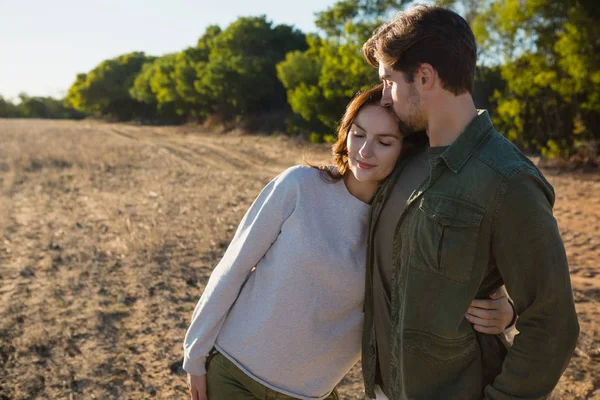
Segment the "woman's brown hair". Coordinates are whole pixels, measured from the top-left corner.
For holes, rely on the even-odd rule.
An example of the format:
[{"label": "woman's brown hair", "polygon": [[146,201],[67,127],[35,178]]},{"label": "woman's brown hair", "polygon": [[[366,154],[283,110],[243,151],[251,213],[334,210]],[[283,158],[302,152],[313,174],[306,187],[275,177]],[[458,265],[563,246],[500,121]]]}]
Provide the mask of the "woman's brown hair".
[{"label": "woman's brown hair", "polygon": [[369,89],[357,93],[347,106],[344,114],[337,128],[337,140],[332,146],[332,154],[333,158],[332,163],[335,168],[335,172],[328,166],[312,166],[327,173],[330,180],[335,182],[341,179],[349,170],[348,161],[347,137],[351,127],[360,112],[365,106],[374,105],[380,106],[382,95],[383,85],[380,84]]},{"label": "woman's brown hair", "polygon": [[[349,171],[348,160],[347,138],[351,127],[360,112],[364,107],[372,105],[380,106],[383,89],[383,83],[366,90],[357,93],[353,99],[349,103],[337,129],[337,140],[332,146],[332,154],[333,158],[332,163],[336,170],[332,170],[329,166],[312,166],[327,173],[329,180],[335,182],[341,179]],[[427,141],[427,135],[423,132],[414,134],[410,134],[408,128],[398,120],[400,127],[400,132],[403,136],[402,143],[401,157],[408,156],[415,148],[423,148]],[[387,110],[397,119],[392,109]]]}]

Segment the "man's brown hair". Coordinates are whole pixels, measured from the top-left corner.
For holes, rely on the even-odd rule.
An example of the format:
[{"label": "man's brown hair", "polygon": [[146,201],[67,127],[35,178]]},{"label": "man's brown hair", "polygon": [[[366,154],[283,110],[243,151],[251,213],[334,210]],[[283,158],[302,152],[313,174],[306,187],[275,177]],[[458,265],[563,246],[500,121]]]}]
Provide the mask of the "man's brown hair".
[{"label": "man's brown hair", "polygon": [[451,10],[436,6],[418,5],[396,15],[392,20],[378,28],[373,35],[363,46],[363,55],[372,66],[378,68],[380,62],[393,69],[405,73],[408,82],[413,82],[415,74],[422,63],[429,63],[438,73],[444,89],[458,95],[472,91],[477,58],[477,50],[474,35],[468,24],[462,17]]}]

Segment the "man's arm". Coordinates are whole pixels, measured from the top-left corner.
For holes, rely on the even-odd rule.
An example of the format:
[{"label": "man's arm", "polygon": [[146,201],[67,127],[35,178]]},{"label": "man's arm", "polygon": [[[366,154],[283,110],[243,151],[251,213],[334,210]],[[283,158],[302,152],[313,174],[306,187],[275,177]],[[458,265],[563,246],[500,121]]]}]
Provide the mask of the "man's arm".
[{"label": "man's arm", "polygon": [[550,185],[534,170],[528,170],[508,180],[494,217],[494,228],[492,240],[492,251],[501,275],[514,302],[519,318],[516,326],[519,333],[508,353],[500,373],[492,384],[485,388],[486,399],[494,400],[517,399],[542,399],[549,396],[566,368],[574,350],[579,332],[579,326],[575,309],[566,254],[556,221],[552,213],[554,194]]}]

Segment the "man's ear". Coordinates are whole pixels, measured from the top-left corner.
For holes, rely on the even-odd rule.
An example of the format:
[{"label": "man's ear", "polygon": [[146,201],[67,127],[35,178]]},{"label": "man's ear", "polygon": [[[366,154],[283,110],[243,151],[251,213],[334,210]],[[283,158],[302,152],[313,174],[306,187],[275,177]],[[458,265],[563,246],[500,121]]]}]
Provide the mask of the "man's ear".
[{"label": "man's ear", "polygon": [[422,89],[426,91],[433,89],[435,86],[437,78],[437,73],[431,65],[427,63],[423,63],[419,68],[415,77]]}]

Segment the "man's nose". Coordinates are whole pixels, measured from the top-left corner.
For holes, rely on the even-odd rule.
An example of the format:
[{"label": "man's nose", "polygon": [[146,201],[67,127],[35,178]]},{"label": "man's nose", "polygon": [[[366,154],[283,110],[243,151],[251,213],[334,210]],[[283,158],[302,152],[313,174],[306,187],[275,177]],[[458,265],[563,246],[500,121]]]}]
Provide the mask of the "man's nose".
[{"label": "man's nose", "polygon": [[392,101],[391,92],[390,88],[384,88],[382,93],[382,97],[380,103],[381,106],[383,107],[387,107],[392,106],[393,102]]}]

